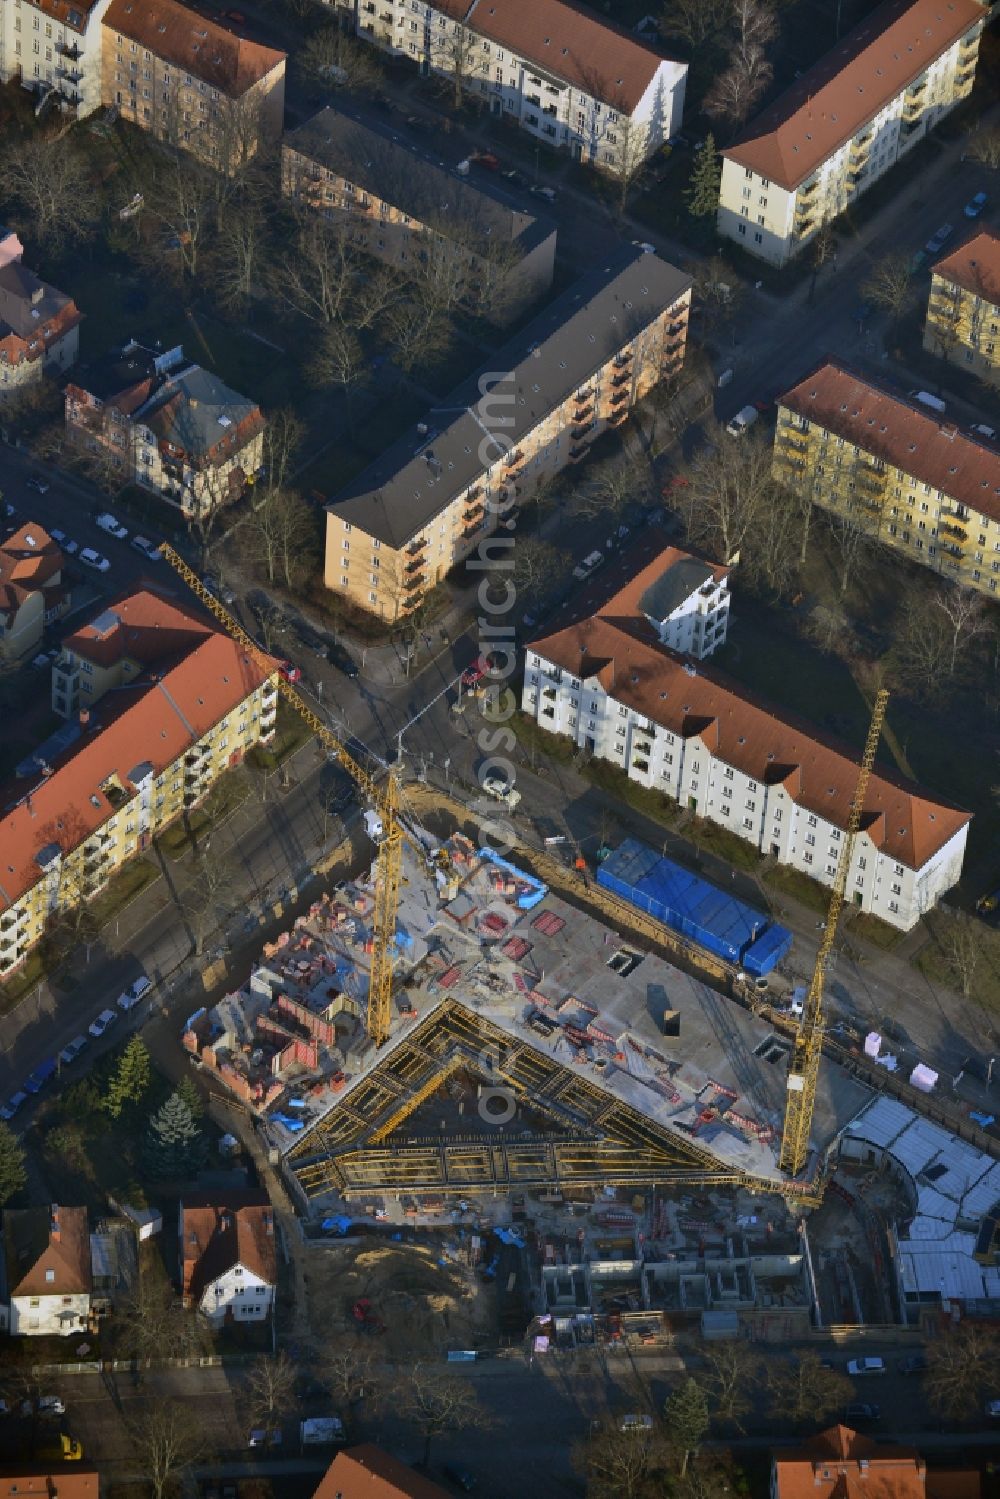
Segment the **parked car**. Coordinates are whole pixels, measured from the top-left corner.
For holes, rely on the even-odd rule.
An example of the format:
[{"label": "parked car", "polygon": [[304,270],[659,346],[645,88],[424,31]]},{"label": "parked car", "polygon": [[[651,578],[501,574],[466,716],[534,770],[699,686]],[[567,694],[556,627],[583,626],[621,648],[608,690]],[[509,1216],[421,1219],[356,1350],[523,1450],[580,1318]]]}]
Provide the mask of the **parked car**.
[{"label": "parked car", "polygon": [[47,1059],[29,1075],[24,1084],[25,1089],[29,1094],[37,1095],[45,1085],[55,1075],[57,1068],[56,1059]]},{"label": "parked car", "polygon": [[632,245],[642,250],[643,253],[648,254],[655,253],[656,249],[655,245],[651,243],[637,240],[633,240]]},{"label": "parked car", "polygon": [[743,436],[758,419],[760,413],[755,405],[749,404],[741,409],[726,425],[725,430],[732,437]]},{"label": "parked car", "polygon": [[878,1422],[881,1416],[880,1408],[877,1404],[865,1403],[851,1403],[844,1408],[844,1423],[849,1426],[853,1426]]},{"label": "parked car", "polygon": [[937,255],[950,238],[954,232],[953,226],[949,223],[943,223],[925,246],[926,254],[933,257]]},{"label": "parked car", "polygon": [[140,535],[135,535],[130,542],[131,546],[145,557],[149,562],[157,562],[162,560],[163,553],[157,544]]},{"label": "parked car", "polygon": [[976,219],[982,214],[988,202],[988,196],[985,192],[980,191],[966,204],[963,210],[964,216],[970,219]]},{"label": "parked car", "polygon": [[128,1011],[139,1003],[142,998],[151,988],[151,980],[144,974],[138,978],[118,997],[117,1004],[124,1011]]},{"label": "parked car", "polygon": [[79,556],[81,562],[85,565],[101,572],[107,572],[110,568],[110,563],[106,557],[90,547],[81,549]]},{"label": "parked car", "polygon": [[75,556],[79,550],[79,544],[73,540],[63,531],[57,528],[53,528],[49,532],[50,537],[54,540],[64,553],[69,556]]},{"label": "parked car", "polygon": [[595,550],[586,556],[572,571],[573,578],[581,582],[585,581],[603,564],[605,557],[603,552]]},{"label": "parked car", "polygon": [[544,198],[548,203],[553,204],[556,200],[556,193],[551,187],[536,185],[531,186],[529,191],[534,195]]},{"label": "parked car", "polygon": [[30,489],[40,494],[44,494],[48,492],[50,485],[48,481],[38,476],[32,476],[26,482],[26,488]]},{"label": "parked car", "polygon": [[254,1428],[249,1433],[247,1444],[249,1448],[272,1448],[282,1445],[283,1435],[281,1428],[275,1427],[273,1428]]},{"label": "parked car", "polygon": [[96,1039],[102,1037],[108,1028],[114,1023],[117,1018],[116,1011],[109,1009],[104,1009],[95,1019],[88,1028],[90,1035]]},{"label": "parked car", "polygon": [[653,1418],[648,1414],[627,1414],[620,1419],[619,1428],[621,1432],[637,1433],[648,1432],[653,1429]]},{"label": "parked car", "polygon": [[81,1034],[74,1038],[59,1054],[59,1060],[62,1065],[67,1066],[72,1064],[89,1043],[88,1036]]},{"label": "parked car", "polygon": [[111,512],[101,512],[95,517],[95,522],[100,529],[120,540],[128,539],[128,531]]},{"label": "parked car", "polygon": [[916,1375],[925,1373],[929,1366],[927,1358],[922,1355],[911,1355],[901,1360],[898,1367],[900,1375]]},{"label": "parked car", "polygon": [[863,1357],[849,1360],[846,1367],[848,1375],[852,1377],[885,1375],[886,1371],[885,1361],[880,1357]]},{"label": "parked car", "polygon": [[996,429],[985,424],[978,423],[972,425],[969,430],[971,435],[983,437],[989,440],[995,441],[997,437]]},{"label": "parked car", "polygon": [[499,774],[494,774],[486,777],[482,784],[483,791],[488,795],[502,802],[512,810],[517,807],[522,798],[520,792],[509,782],[507,778]]},{"label": "parked car", "polygon": [[301,680],[302,673],[300,669],[292,663],[286,660],[280,660],[278,663],[278,671],[280,676],[290,683],[294,684]]},{"label": "parked car", "polygon": [[988,1418],[993,1419],[1000,1419],[1000,1399],[988,1399],[985,1404],[985,1413]]},{"label": "parked car", "polygon": [[16,1115],[19,1110],[28,1100],[28,1094],[20,1089],[10,1097],[5,1105],[0,1106],[0,1120],[7,1122]]},{"label": "parked car", "polygon": [[44,1395],[38,1397],[37,1400],[27,1399],[22,1402],[20,1409],[22,1415],[29,1416],[36,1411],[40,1414],[48,1414],[61,1415],[65,1414],[66,1409],[64,1401],[57,1395]]}]

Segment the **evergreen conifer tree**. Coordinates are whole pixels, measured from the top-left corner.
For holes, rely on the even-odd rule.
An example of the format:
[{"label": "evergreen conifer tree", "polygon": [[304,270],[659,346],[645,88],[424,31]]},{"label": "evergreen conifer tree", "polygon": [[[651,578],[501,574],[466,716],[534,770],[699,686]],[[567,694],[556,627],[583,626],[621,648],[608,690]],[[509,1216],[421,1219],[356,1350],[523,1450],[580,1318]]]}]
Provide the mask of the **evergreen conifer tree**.
[{"label": "evergreen conifer tree", "polygon": [[200,1165],[204,1157],[205,1140],[187,1104],[175,1091],[151,1118],[145,1142],[144,1158],[147,1172],[155,1178],[176,1178],[189,1175]]},{"label": "evergreen conifer tree", "polygon": [[688,188],[685,193],[689,213],[696,217],[704,217],[715,213],[718,207],[721,178],[721,169],[713,135],[709,133],[702,144],[697,150]]}]

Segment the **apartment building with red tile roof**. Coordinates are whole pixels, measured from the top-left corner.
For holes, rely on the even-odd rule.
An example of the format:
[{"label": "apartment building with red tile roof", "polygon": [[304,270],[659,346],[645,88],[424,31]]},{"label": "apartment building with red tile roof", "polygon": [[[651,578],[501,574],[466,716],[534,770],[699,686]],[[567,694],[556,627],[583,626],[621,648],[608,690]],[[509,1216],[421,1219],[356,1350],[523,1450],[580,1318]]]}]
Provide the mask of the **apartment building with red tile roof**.
[{"label": "apartment building with red tile roof", "polygon": [[[9,0],[0,7],[0,79],[5,82],[17,79],[37,96],[49,98],[64,112],[72,112],[82,119],[100,106],[101,19],[110,0],[16,0]],[[33,42],[40,41],[37,51]]]},{"label": "apartment building with red tile roof", "polygon": [[180,1205],[178,1232],[182,1301],[186,1307],[199,1310],[213,1326],[229,1322],[264,1321],[270,1314],[276,1287],[277,1267],[273,1210],[266,1193],[249,1191],[223,1194],[186,1194]]},{"label": "apartment building with red tile roof", "polygon": [[1000,232],[985,227],[933,265],[923,340],[925,349],[994,384],[1000,384]]},{"label": "apartment building with red tile roof", "polygon": [[770,1493],[771,1499],[978,1499],[981,1483],[978,1471],[940,1470],[930,1467],[915,1448],[876,1441],[840,1423],[807,1440],[797,1449],[784,1450],[773,1455]]},{"label": "apartment building with red tile roof", "polygon": [[29,521],[18,528],[0,544],[0,660],[15,660],[38,648],[46,625],[59,617],[68,606],[69,594],[62,581],[63,556],[61,550],[42,527]]},{"label": "apartment building with red tile roof", "polygon": [[987,9],[977,0],[885,0],[772,104],[746,126],[736,141],[724,149],[718,230],[759,257],[779,265],[798,253],[823,225],[842,212],[928,132],[932,125],[970,93]]},{"label": "apartment building with red tile roof", "polygon": [[62,372],[75,362],[78,351],[81,314],[71,298],[42,280],[23,263],[23,246],[15,233],[0,227],[0,405],[9,404],[23,397],[27,389],[40,383],[44,375]]},{"label": "apartment building with red tile roof", "polygon": [[13,1335],[69,1335],[88,1326],[92,1285],[91,1248],[87,1208],[55,1206],[3,1211],[0,1300],[8,1309],[8,1331]]},{"label": "apartment building with red tile roof", "polygon": [[669,59],[622,27],[566,0],[437,0],[429,7],[427,28],[411,29],[408,0],[363,0],[358,6],[336,0],[338,10],[354,24],[360,37],[456,83],[455,56],[464,58],[456,86],[549,146],[563,149],[603,170],[614,172],[625,163],[630,171],[680,129],[688,64]]},{"label": "apartment building with red tile roof", "polygon": [[[664,644],[658,610],[648,604],[659,596],[657,573],[676,568],[676,548],[665,548],[661,557],[636,570],[637,578],[598,605],[572,608],[570,622],[526,647],[522,708],[544,729],[568,735],[583,750],[612,763],[641,785],[672,797],[682,806],[729,829],[768,855],[828,885],[833,883],[856,783],[858,754],[798,718],[756,696],[715,667]],[[859,907],[906,931],[960,876],[970,815],[881,770],[872,775],[849,873],[848,896]]]},{"label": "apartment building with red tile roof", "polygon": [[446,1490],[373,1444],[366,1443],[339,1452],[323,1477],[312,1499],[445,1499]]},{"label": "apartment building with red tile roof", "polygon": [[193,612],[142,588],[105,608],[89,625],[78,630],[53,669],[53,702],[68,720],[67,733],[50,760],[41,751],[40,777],[10,787],[0,821],[0,975],[14,970],[41,937],[52,914],[90,898],[129,859],[144,852],[156,832],[204,798],[220,774],[242,761],[250,747],[273,736],[277,702],[277,672],[270,657],[248,651]]},{"label": "apartment building with red tile roof", "polygon": [[774,476],[823,509],[848,517],[871,537],[925,567],[992,597],[1000,593],[1000,450],[989,441],[962,430],[944,414],[869,379],[841,361],[828,359],[779,398],[774,453]]},{"label": "apartment building with red tile roof", "polygon": [[168,143],[193,152],[222,172],[231,173],[280,136],[283,122],[285,53],[249,39],[239,26],[213,19],[174,0],[112,0],[103,18],[102,102],[117,108],[127,119]]}]

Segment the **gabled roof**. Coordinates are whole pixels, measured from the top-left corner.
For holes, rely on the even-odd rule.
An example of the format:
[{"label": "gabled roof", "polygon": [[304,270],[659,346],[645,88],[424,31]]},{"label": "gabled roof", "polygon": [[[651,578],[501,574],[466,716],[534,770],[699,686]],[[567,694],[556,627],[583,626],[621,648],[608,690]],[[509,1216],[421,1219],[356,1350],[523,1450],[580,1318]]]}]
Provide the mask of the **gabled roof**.
[{"label": "gabled roof", "polygon": [[985,516],[1000,520],[1000,453],[962,431],[953,422],[878,385],[840,361],[828,359],[802,381],[777,398],[778,405],[848,441]]},{"label": "gabled roof", "polygon": [[565,0],[474,0],[466,23],[476,31],[537,64],[541,71],[566,81],[621,111],[631,113],[638,105],[664,59],[654,49],[625,30]]},{"label": "gabled roof", "polygon": [[[40,861],[51,850],[75,848],[112,816],[122,800],[111,801],[104,788],[116,776],[128,796],[137,794],[129,781],[129,772],[147,761],[156,776],[272,675],[268,658],[253,654],[208,624],[200,638],[162,670],[141,675],[134,682],[107,695],[91,713],[87,731],[29,792],[8,785],[6,810],[0,813],[0,910],[10,907],[43,876]],[[193,633],[202,620],[150,594],[143,608],[151,614],[161,607],[168,629],[176,629],[178,616],[189,619]],[[127,616],[132,601],[147,591],[141,590],[112,606]]]},{"label": "gabled roof", "polygon": [[285,53],[248,40],[176,0],[112,0],[103,20],[104,26],[133,40],[162,60],[181,69],[231,97],[240,97],[286,59]]},{"label": "gabled roof", "polygon": [[28,597],[61,573],[63,562],[61,550],[42,527],[29,521],[13,533],[0,546],[0,613],[8,616],[17,611]]},{"label": "gabled roof", "polygon": [[990,228],[980,230],[962,245],[936,262],[932,268],[933,274],[961,287],[988,302],[1000,307],[1000,233]]},{"label": "gabled roof", "polygon": [[447,1491],[373,1444],[363,1444],[340,1452],[324,1475],[312,1499],[445,1499]]},{"label": "gabled roof", "polygon": [[42,327],[60,314],[64,314],[62,321],[66,330],[83,319],[70,297],[45,282],[20,261],[10,261],[0,267],[0,334],[7,328],[22,339],[26,340],[39,335]]},{"label": "gabled roof", "polygon": [[404,546],[475,481],[622,349],[690,290],[690,278],[657,256],[629,246],[575,284],[445,399],[443,405],[386,450],[327,504],[327,510],[398,550]]},{"label": "gabled roof", "polygon": [[9,1297],[38,1296],[56,1296],[90,1293],[92,1279],[88,1215],[85,1207],[53,1206],[3,1212],[3,1236],[7,1293]]},{"label": "gabled roof", "polygon": [[520,208],[508,195],[480,175],[474,180],[458,174],[438,153],[430,153],[380,121],[368,119],[338,100],[337,108],[326,107],[283,138],[283,147],[319,164],[403,212],[420,223],[471,248],[482,242],[534,245],[556,231],[554,223]]},{"label": "gabled roof", "polygon": [[211,621],[195,618],[178,606],[149,591],[141,590],[112,604],[63,639],[63,649],[104,668],[125,657],[146,666],[173,661],[209,638],[216,631]]},{"label": "gabled roof", "polygon": [[212,1194],[186,1194],[181,1204],[180,1227],[180,1248],[182,1271],[182,1296],[197,1304],[214,1281],[239,1264],[271,1287],[276,1284],[277,1265],[274,1232],[274,1214],[266,1192],[248,1191],[217,1196]]},{"label": "gabled roof", "polygon": [[774,1454],[775,1499],[925,1499],[929,1485],[925,1462],[914,1448],[878,1443],[843,1425],[838,1425],[819,1434],[798,1448]]},{"label": "gabled roof", "polygon": [[984,22],[988,11],[976,0],[886,0],[748,125],[738,140],[722,152],[723,156],[749,168],[790,191],[794,189],[975,24]]},{"label": "gabled roof", "polygon": [[[150,427],[160,440],[195,460],[203,459],[228,438],[240,436],[240,447],[263,425],[263,418],[256,403],[234,391],[215,375],[197,365],[190,366],[170,373],[146,403],[135,411],[135,418]],[[232,451],[238,451],[234,441]]]},{"label": "gabled roof", "polygon": [[[857,781],[859,753],[820,733],[815,727],[760,698],[704,661],[694,662],[662,645],[640,610],[640,600],[653,581],[658,563],[654,561],[591,615],[576,614],[575,622],[531,643],[527,649],[583,681],[595,679],[613,700],[684,739],[701,738],[714,756],[763,784],[786,784],[795,803],[840,828],[846,828]],[[970,814],[930,797],[915,786],[878,772],[870,778],[861,827],[877,849],[913,869],[918,869],[970,820]]]}]

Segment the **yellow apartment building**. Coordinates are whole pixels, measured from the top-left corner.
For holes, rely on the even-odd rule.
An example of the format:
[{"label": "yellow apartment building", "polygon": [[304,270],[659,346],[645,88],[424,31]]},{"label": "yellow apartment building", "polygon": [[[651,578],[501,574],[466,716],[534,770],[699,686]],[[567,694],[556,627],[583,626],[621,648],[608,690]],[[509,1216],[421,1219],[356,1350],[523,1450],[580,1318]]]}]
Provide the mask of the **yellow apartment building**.
[{"label": "yellow apartment building", "polygon": [[983,229],[960,247],[936,263],[933,269],[923,340],[924,348],[993,384],[1000,384],[1000,234],[991,229]]},{"label": "yellow apartment building", "polygon": [[175,0],[111,0],[102,22],[102,104],[115,107],[123,117],[163,141],[189,151],[228,175],[280,138],[283,124],[285,53],[248,40],[226,19],[213,20]]},{"label": "yellow apartment building", "polygon": [[14,971],[41,938],[53,917],[93,898],[117,870],[149,845],[151,838],[185,810],[200,804],[218,777],[241,762],[250,748],[273,737],[277,708],[277,675],[210,623],[145,589],[115,602],[65,640],[63,652],[53,669],[53,707],[69,722],[34,753],[38,777],[0,817],[0,979]]},{"label": "yellow apartment building", "polygon": [[879,387],[841,363],[831,359],[779,398],[773,465],[774,476],[822,508],[849,519],[868,535],[937,573],[994,597],[1000,583],[1000,453],[926,407]]},{"label": "yellow apartment building", "polygon": [[683,363],[691,292],[689,278],[664,260],[630,247],[573,286],[448,398],[334,497],[326,506],[325,586],[357,607],[393,622],[413,611],[425,594],[480,545],[543,480],[584,460],[594,440],[604,431],[623,425],[633,407],[655,384],[678,373]]},{"label": "yellow apartment building", "polygon": [[289,200],[317,212],[342,229],[350,241],[369,254],[414,276],[431,275],[449,283],[454,299],[501,322],[512,320],[551,286],[554,268],[557,229],[553,223],[523,209],[479,173],[473,181],[466,162],[464,174],[399,136],[388,127],[362,118],[343,105],[324,109],[282,140],[282,193]]}]

